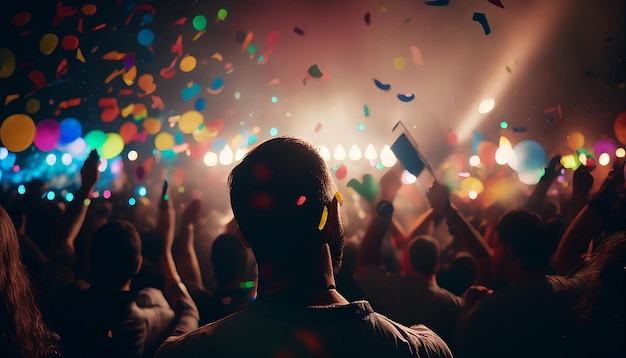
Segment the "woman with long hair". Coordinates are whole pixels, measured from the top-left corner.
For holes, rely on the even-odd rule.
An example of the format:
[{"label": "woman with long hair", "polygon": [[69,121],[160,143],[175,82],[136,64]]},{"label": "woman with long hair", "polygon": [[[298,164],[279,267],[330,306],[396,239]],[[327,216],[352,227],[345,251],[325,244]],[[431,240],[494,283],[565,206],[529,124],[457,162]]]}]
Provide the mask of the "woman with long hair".
[{"label": "woman with long hair", "polygon": [[18,235],[10,218],[4,208],[0,205],[0,357],[31,357],[35,358],[59,356],[58,337],[44,324],[41,313],[35,302],[34,296],[31,287],[31,281],[21,261]]}]

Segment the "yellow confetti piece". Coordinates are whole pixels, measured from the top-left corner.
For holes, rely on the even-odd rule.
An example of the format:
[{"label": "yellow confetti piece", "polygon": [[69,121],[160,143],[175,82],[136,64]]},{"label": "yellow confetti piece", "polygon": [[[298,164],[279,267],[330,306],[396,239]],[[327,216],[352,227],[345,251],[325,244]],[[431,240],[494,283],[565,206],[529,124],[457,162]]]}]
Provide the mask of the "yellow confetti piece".
[{"label": "yellow confetti piece", "polygon": [[133,85],[137,74],[137,70],[136,66],[132,66],[131,68],[122,75],[124,81],[127,86],[129,86]]},{"label": "yellow confetti piece", "polygon": [[77,48],[76,58],[83,63],[86,63],[86,61],[84,57],[80,48]]},{"label": "yellow confetti piece", "polygon": [[212,58],[217,60],[221,62],[222,60],[223,62],[223,56],[219,53],[217,52],[212,55]]},{"label": "yellow confetti piece", "polygon": [[323,230],[326,224],[328,216],[328,210],[326,206],[324,206],[322,214],[319,225],[318,226],[318,230]]},{"label": "yellow confetti piece", "polygon": [[121,115],[124,117],[128,117],[132,112],[133,114],[134,106],[135,106],[134,104],[130,104],[121,110]]}]

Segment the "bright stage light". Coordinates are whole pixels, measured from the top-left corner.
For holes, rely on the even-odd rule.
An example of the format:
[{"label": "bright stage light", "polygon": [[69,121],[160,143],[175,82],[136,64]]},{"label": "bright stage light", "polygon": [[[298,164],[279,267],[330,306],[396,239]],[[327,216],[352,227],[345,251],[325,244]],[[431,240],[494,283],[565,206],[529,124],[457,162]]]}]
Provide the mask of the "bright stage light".
[{"label": "bright stage light", "polygon": [[391,150],[389,146],[390,145],[385,145],[381,151],[380,156],[382,164],[386,167],[392,167],[396,164],[397,160],[397,159],[394,154]]},{"label": "bright stage light", "polygon": [[138,156],[138,153],[134,150],[132,150],[128,152],[127,156],[130,162],[137,160]]},{"label": "bright stage light", "polygon": [[598,158],[598,164],[602,166],[605,166],[609,164],[611,159],[609,154],[607,153],[602,153]]},{"label": "bright stage light", "polygon": [[493,98],[487,98],[482,101],[479,106],[478,112],[481,114],[485,114],[491,111],[495,106],[495,102]]},{"label": "bright stage light", "polygon": [[479,165],[481,161],[479,156],[475,155],[472,155],[469,159],[469,164],[474,167],[478,166]]},{"label": "bright stage light", "polygon": [[213,167],[213,166],[217,165],[218,161],[218,157],[216,153],[212,152],[207,152],[204,157],[204,164],[209,167]]},{"label": "bright stage light", "polygon": [[369,144],[366,148],[364,155],[364,157],[368,160],[375,160],[377,157],[378,156],[376,151],[373,145],[371,144]]},{"label": "bright stage light", "polygon": [[226,145],[219,155],[219,163],[225,166],[232,164],[233,159],[234,155],[231,149],[228,145]]},{"label": "bright stage light", "polygon": [[346,154],[345,150],[341,144],[340,144],[336,146],[333,155],[334,159],[340,161],[345,159],[346,158]]},{"label": "bright stage light", "polygon": [[50,166],[54,166],[56,163],[57,159],[55,154],[49,153],[46,158],[46,163]]},{"label": "bright stage light", "polygon": [[350,150],[348,156],[351,160],[357,161],[357,160],[361,159],[362,155],[360,150],[357,145],[353,145]]}]

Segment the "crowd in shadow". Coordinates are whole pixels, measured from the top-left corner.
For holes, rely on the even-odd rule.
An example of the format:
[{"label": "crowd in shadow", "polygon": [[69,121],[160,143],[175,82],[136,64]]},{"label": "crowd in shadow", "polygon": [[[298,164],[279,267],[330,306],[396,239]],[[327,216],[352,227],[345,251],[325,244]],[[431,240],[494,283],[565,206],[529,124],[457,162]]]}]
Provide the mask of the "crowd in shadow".
[{"label": "crowd in shadow", "polygon": [[167,182],[154,202],[153,227],[147,228],[119,215],[122,209],[91,196],[99,179],[99,157],[94,150],[85,161],[80,172],[81,183],[71,202],[62,204],[42,199],[46,184],[37,180],[28,184],[24,196],[7,186],[0,205],[0,357],[16,357],[514,357],[625,357],[626,353],[626,219],[624,161],[618,158],[598,191],[591,192],[594,180],[589,168],[581,166],[574,172],[566,210],[548,210],[547,193],[561,171],[558,157],[553,158],[530,195],[514,205],[498,203],[485,209],[458,198],[444,185],[434,181],[425,196],[427,210],[413,215],[410,227],[402,227],[395,204],[403,186],[401,163],[386,170],[379,180],[377,199],[363,202],[368,214],[354,235],[345,235],[343,197],[337,190],[327,166],[313,145],[297,138],[279,137],[262,143],[246,155],[229,174],[227,187],[233,219],[211,238],[200,228],[207,220],[204,202],[197,198],[182,202],[168,196]]}]

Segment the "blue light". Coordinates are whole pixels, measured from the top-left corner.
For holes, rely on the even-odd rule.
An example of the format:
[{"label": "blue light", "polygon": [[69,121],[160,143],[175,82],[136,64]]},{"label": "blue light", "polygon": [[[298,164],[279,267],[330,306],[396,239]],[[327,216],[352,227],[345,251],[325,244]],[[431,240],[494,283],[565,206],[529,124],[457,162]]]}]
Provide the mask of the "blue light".
[{"label": "blue light", "polygon": [[130,206],[134,206],[136,203],[136,199],[132,197],[128,199],[128,203]]},{"label": "blue light", "polygon": [[69,202],[73,201],[74,197],[74,194],[73,194],[69,192],[65,195],[65,199],[68,203]]},{"label": "blue light", "polygon": [[56,195],[55,194],[53,191],[48,191],[47,195],[46,196],[47,199],[51,201],[54,200]]},{"label": "blue light", "polygon": [[278,100],[277,96],[273,96],[271,99],[271,100],[273,103],[277,103],[278,101]]},{"label": "blue light", "polygon": [[19,185],[17,190],[20,195],[22,195],[26,193],[26,187],[22,184]]},{"label": "blue light", "polygon": [[9,153],[7,148],[4,147],[0,147],[0,160],[2,160],[6,159]]},{"label": "blue light", "polygon": [[275,136],[278,134],[278,129],[274,127],[275,128],[271,128],[270,131],[270,135]]},{"label": "blue light", "polygon": [[147,190],[145,186],[141,186],[137,188],[137,194],[142,197],[145,197],[147,194]]}]

